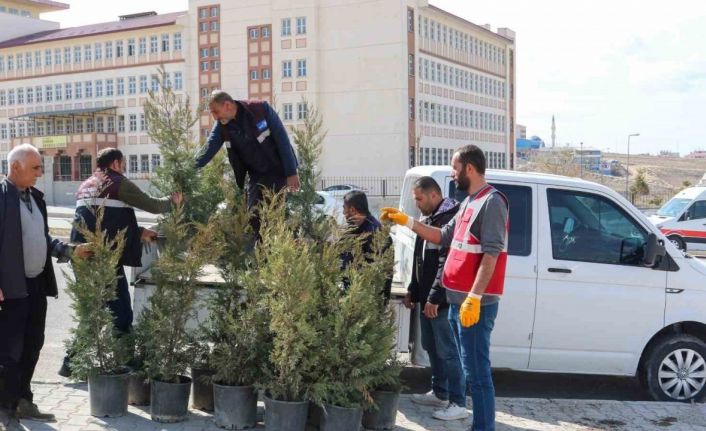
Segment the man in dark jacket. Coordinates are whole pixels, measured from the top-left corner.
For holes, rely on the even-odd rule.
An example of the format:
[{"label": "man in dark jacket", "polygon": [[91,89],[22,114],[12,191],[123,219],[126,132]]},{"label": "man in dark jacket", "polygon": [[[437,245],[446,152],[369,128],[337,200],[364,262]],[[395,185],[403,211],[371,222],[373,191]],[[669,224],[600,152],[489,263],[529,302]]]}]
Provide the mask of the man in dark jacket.
[{"label": "man in dark jacket", "polygon": [[[422,346],[428,354],[432,372],[432,389],[429,393],[413,396],[412,401],[419,404],[455,410],[454,420],[460,415],[468,416],[465,407],[465,380],[458,350],[448,318],[448,304],[446,300],[446,290],[440,283],[440,275],[449,249],[424,241],[421,237],[416,237],[411,279],[404,302],[408,308],[413,309],[415,303],[419,303],[421,308],[420,321]],[[454,217],[459,207],[459,203],[450,198],[443,198],[440,187],[432,177],[427,176],[416,179],[413,189],[415,202],[424,217],[423,223],[441,228]],[[448,417],[443,410],[434,413],[434,417],[442,420]]]},{"label": "man in dark jacket", "polygon": [[278,191],[286,187],[292,191],[297,191],[300,185],[297,169],[297,160],[286,131],[278,115],[267,102],[235,100],[225,91],[214,91],[209,99],[209,109],[216,122],[208,137],[205,146],[197,153],[196,166],[200,168],[206,165],[224,145],[238,185],[243,188],[245,184],[246,173],[249,178],[248,187],[248,207],[253,208],[262,198],[262,188]]},{"label": "man in dark jacket", "polygon": [[[114,316],[115,328],[121,333],[131,332],[133,313],[128,284],[123,266],[141,267],[142,243],[151,241],[158,236],[156,232],[138,226],[134,208],[155,214],[169,212],[174,204],[182,203],[183,197],[181,193],[175,192],[169,197],[155,198],[143,192],[138,186],[123,175],[125,168],[125,159],[121,151],[115,148],[106,148],[97,153],[97,171],[80,185],[76,195],[77,201],[73,224],[85,222],[89,230],[94,230],[96,222],[95,210],[102,205],[104,209],[102,224],[102,228],[106,230],[109,238],[113,239],[121,230],[125,230],[125,245],[116,271],[118,276],[116,299],[107,303]],[[68,378],[71,373],[69,361],[70,353],[65,358],[59,374]],[[85,238],[75,227],[71,232],[71,241],[77,243],[85,243]]]},{"label": "man in dark jacket", "polygon": [[9,177],[0,182],[0,430],[25,430],[19,422],[19,417],[43,421],[54,421],[54,415],[40,412],[34,403],[30,384],[44,341],[44,334],[48,296],[56,297],[58,293],[51,257],[58,257],[60,262],[67,262],[71,256],[84,257],[91,255],[87,247],[80,246],[75,248],[51,237],[49,233],[46,204],[42,193],[33,186],[42,174],[42,163],[40,153],[30,144],[22,144],[8,153]]}]

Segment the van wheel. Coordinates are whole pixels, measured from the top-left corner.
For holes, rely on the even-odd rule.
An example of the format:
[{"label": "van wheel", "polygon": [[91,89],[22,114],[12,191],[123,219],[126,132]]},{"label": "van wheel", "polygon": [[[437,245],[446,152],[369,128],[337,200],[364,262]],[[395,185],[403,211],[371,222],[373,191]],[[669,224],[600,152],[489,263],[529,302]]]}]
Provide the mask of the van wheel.
[{"label": "van wheel", "polygon": [[651,349],[645,361],[644,371],[641,375],[642,383],[652,398],[658,401],[675,401],[686,402],[695,401],[700,402],[706,399],[706,342],[693,336],[685,334],[679,334],[660,339]]},{"label": "van wheel", "polygon": [[679,250],[686,251],[686,246],[685,242],[681,237],[674,235],[670,236],[668,236],[668,240],[674,244]]}]

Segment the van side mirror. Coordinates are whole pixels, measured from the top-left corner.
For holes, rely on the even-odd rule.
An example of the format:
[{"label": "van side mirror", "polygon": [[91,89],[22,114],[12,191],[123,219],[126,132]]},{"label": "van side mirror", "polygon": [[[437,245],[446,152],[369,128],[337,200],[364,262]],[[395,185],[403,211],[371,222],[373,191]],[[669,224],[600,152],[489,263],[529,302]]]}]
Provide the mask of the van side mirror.
[{"label": "van side mirror", "polygon": [[659,262],[666,254],[666,250],[663,244],[658,241],[656,233],[649,233],[645,247],[642,263],[643,266],[651,268],[655,267]]}]

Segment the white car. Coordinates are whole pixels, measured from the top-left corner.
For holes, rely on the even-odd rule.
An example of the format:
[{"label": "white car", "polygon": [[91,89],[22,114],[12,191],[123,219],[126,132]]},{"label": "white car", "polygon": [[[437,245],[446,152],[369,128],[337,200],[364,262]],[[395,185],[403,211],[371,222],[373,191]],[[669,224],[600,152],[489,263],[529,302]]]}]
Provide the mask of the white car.
[{"label": "white car", "polygon": [[319,199],[316,205],[323,213],[335,219],[339,225],[345,225],[346,221],[343,212],[343,206],[340,200],[333,197],[327,192],[323,191],[317,191],[318,196],[319,194]]},{"label": "white car", "polygon": [[341,198],[351,191],[363,191],[363,192],[367,191],[363,188],[355,185],[349,184],[342,184],[338,185],[334,185],[330,186],[324,188],[323,191],[330,194],[332,196],[337,198]]},{"label": "white car", "polygon": [[676,247],[684,251],[706,251],[706,183],[702,186],[692,187],[682,190],[671,199],[650,219]]},{"label": "white car", "polygon": [[[538,372],[637,376],[655,399],[677,401],[703,400],[706,396],[706,263],[679,251],[645,215],[616,192],[602,185],[574,178],[521,172],[488,170],[487,180],[506,195],[510,203],[508,257],[505,288],[492,336],[491,354],[493,367]],[[412,194],[414,181],[422,175],[432,175],[446,195],[462,199],[464,193],[457,193],[450,167],[422,166],[407,170],[399,206],[401,210],[415,217],[419,216]],[[398,227],[395,234],[396,281],[407,287],[411,275],[415,235],[408,228]],[[419,349],[416,337],[413,358]]]}]

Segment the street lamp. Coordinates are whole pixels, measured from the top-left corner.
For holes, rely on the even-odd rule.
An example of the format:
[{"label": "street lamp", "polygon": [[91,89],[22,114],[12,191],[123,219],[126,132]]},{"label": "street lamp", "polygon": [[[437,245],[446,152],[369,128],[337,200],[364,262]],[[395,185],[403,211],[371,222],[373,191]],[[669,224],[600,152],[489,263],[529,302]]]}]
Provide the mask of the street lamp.
[{"label": "street lamp", "polygon": [[630,138],[633,137],[637,137],[641,135],[639,133],[635,133],[633,134],[628,135],[627,148],[627,152],[626,173],[626,187],[625,191],[626,193],[625,195],[628,200],[630,200],[629,195],[629,168],[630,146]]}]

